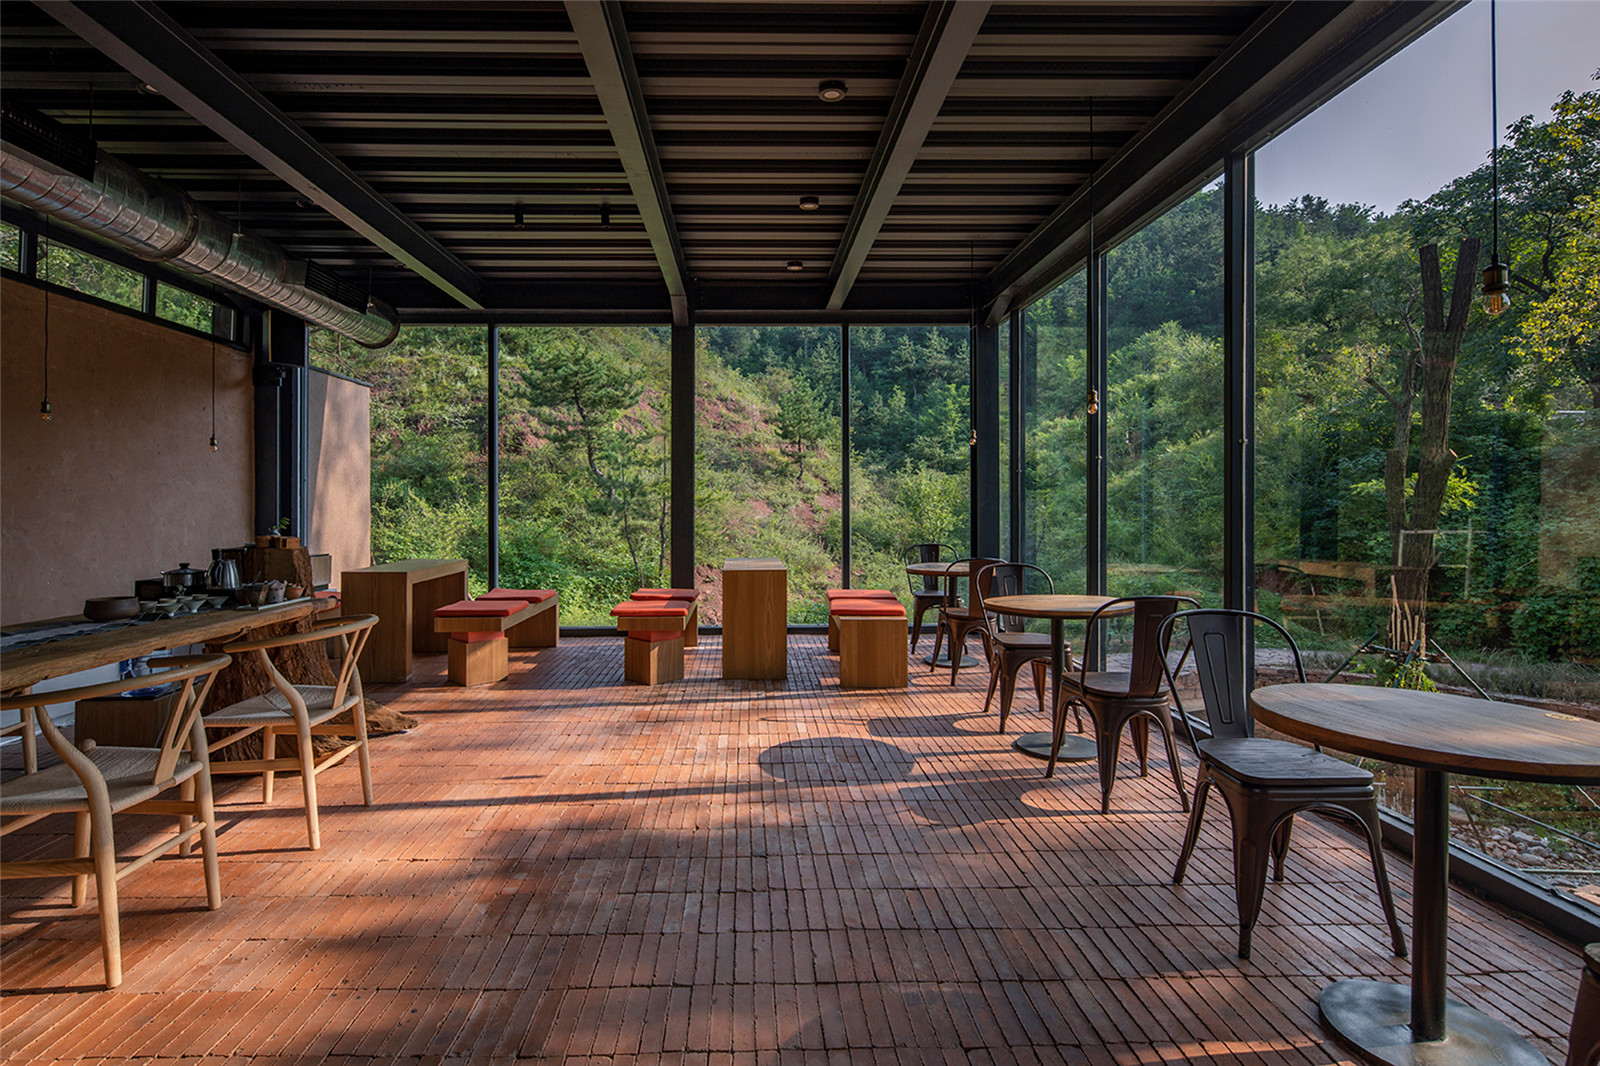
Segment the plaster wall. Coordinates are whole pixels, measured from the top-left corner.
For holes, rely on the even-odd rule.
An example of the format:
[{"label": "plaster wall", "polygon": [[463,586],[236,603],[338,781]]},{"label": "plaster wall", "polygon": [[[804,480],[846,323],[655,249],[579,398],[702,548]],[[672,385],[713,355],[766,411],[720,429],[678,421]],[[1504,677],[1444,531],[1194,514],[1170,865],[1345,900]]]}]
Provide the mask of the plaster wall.
[{"label": "plaster wall", "polygon": [[308,495],[312,502],[308,544],[314,552],[330,554],[335,587],[342,571],[371,565],[370,438],[370,388],[361,383],[315,370],[309,376],[308,403]]},{"label": "plaster wall", "polygon": [[186,562],[204,568],[212,547],[247,544],[253,529],[253,389],[249,357],[225,345],[215,347],[217,453],[209,451],[213,346],[207,340],[54,292],[49,295],[49,390],[54,418],[45,424],[37,410],[43,394],[44,292],[25,281],[0,280],[0,624],[78,614],[86,597],[133,594],[133,582]]}]

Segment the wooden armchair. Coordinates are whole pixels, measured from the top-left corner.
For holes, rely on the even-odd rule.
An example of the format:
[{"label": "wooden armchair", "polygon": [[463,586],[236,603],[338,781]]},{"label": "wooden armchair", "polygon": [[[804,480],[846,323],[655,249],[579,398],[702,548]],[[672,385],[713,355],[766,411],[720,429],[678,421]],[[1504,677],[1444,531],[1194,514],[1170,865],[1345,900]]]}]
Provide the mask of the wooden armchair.
[{"label": "wooden armchair", "polygon": [[[221,899],[208,754],[198,712],[216,674],[231,661],[226,654],[159,659],[167,668],[145,676],[41,693],[10,695],[0,701],[0,710],[29,710],[46,740],[62,762],[12,780],[0,792],[0,837],[55,813],[75,815],[73,858],[0,862],[0,879],[71,876],[73,905],[85,903],[89,874],[95,876],[106,987],[122,983],[117,880],[176,848],[186,852],[193,837],[201,838],[208,908],[218,909]],[[99,746],[88,740],[81,749],[71,745],[44,711],[50,705],[102,697],[172,682],[183,683],[157,747]],[[177,816],[177,830],[118,867],[112,817],[122,812]],[[177,798],[157,798],[176,789]]]},{"label": "wooden armchair", "polygon": [[[263,803],[273,802],[275,772],[300,771],[310,849],[320,848],[316,776],[353,754],[357,754],[365,805],[373,802],[363,691],[356,663],[378,617],[368,614],[316,623],[310,631],[230,644],[224,649],[232,655],[257,654],[274,689],[203,715],[206,728],[226,731],[225,735],[209,744],[212,752],[260,732],[262,751],[259,759],[223,760],[214,764],[214,773],[261,773],[263,777]],[[272,649],[337,638],[341,646],[340,666],[334,686],[293,684],[278,670],[267,653]],[[318,757],[312,747],[315,735],[354,736],[354,743]],[[276,738],[281,734],[293,735],[298,743],[295,757],[276,757]],[[334,723],[333,719],[349,712],[351,724]]]}]

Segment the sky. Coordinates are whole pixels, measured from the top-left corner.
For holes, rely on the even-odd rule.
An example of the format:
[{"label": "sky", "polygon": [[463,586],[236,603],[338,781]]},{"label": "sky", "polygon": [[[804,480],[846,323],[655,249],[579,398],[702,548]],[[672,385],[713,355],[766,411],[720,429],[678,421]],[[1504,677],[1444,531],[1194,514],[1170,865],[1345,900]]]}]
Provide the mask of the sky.
[{"label": "sky", "polygon": [[[1336,203],[1362,203],[1388,214],[1407,198],[1421,199],[1488,160],[1491,142],[1489,1],[1474,0],[1257,152],[1256,195],[1262,204],[1281,204],[1309,193]],[[1496,11],[1500,125],[1503,130],[1524,114],[1547,118],[1550,106],[1564,90],[1583,92],[1600,89],[1592,77],[1600,64],[1600,0],[1498,0]]]}]

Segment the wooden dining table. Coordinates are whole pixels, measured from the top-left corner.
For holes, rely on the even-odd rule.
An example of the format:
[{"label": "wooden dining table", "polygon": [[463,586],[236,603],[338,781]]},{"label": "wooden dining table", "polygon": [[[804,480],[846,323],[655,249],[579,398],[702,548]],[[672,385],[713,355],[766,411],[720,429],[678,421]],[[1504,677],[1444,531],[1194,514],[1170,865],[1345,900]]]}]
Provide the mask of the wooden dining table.
[{"label": "wooden dining table", "polygon": [[[969,564],[963,560],[949,562],[930,561],[906,564],[905,569],[908,575],[941,579],[944,585],[945,603],[953,602],[954,596],[954,581],[971,576]],[[952,665],[950,651],[946,650],[938,657],[931,654],[921,661],[935,667],[948,667]],[[964,668],[977,665],[978,659],[965,654],[963,650],[960,666]]]},{"label": "wooden dining table", "polygon": [[[1062,679],[1065,672],[1073,668],[1063,637],[1063,625],[1066,620],[1086,619],[1116,598],[1103,595],[1051,594],[1020,594],[985,598],[985,607],[993,613],[1049,620],[1051,629],[1052,731],[1024,733],[1012,743],[1016,749],[1031,756],[1048,760],[1052,756],[1053,736],[1060,731],[1058,716],[1064,716],[1066,710],[1060,699]],[[1057,761],[1088,761],[1097,758],[1098,748],[1092,737],[1064,735]],[[1130,602],[1125,610],[1120,608],[1106,613],[1106,617],[1131,613],[1133,606]]]},{"label": "wooden dining table", "polygon": [[[1505,1066],[1545,1066],[1546,1060],[1533,1045],[1499,1021],[1446,996],[1449,826],[1448,787],[1450,774],[1562,784],[1600,784],[1600,723],[1557,712],[1445,693],[1342,684],[1287,684],[1258,688],[1250,699],[1255,720],[1276,730],[1335,750],[1415,767],[1412,978],[1410,986],[1371,980],[1340,980],[1324,988],[1318,999],[1324,1023],[1364,1061],[1398,1066],[1481,1063]],[[1501,994],[1513,999],[1518,991],[1506,987]]]}]

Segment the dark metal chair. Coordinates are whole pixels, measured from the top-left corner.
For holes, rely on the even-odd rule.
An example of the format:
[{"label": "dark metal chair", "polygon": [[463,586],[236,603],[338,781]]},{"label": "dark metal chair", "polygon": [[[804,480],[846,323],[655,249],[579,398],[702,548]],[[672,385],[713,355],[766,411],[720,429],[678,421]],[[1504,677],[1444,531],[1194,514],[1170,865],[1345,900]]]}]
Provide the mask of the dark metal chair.
[{"label": "dark metal chair", "polygon": [[[908,573],[907,577],[913,602],[913,617],[911,643],[911,649],[914,653],[919,642],[923,616],[928,609],[937,607],[944,602],[946,595],[944,580],[938,577],[913,575]],[[907,566],[922,563],[938,562],[947,558],[955,558],[955,549],[943,544],[930,542],[910,545],[905,552],[905,562]]]},{"label": "dark metal chair", "polygon": [[[991,654],[991,639],[984,614],[972,593],[974,576],[986,565],[1000,563],[1005,560],[981,557],[968,557],[952,561],[951,566],[965,565],[968,574],[945,579],[950,590],[946,600],[940,604],[930,672],[938,666],[938,659],[945,636],[949,636],[949,660],[951,671],[951,686],[955,684],[965,650],[966,639],[975,632],[982,638],[986,662]],[[968,584],[968,593],[965,598],[961,595],[960,584],[964,579]]]},{"label": "dark metal chair", "polygon": [[979,570],[972,581],[973,596],[978,608],[985,616],[990,639],[990,681],[983,708],[987,713],[997,687],[1000,692],[1000,710],[999,731],[1004,733],[1013,698],[1017,675],[1024,664],[1031,664],[1041,713],[1045,712],[1045,680],[1051,653],[1051,640],[1048,634],[1026,631],[1026,618],[996,613],[986,602],[991,597],[1022,594],[1028,591],[1030,573],[1038,576],[1032,583],[1035,591],[1054,592],[1053,581],[1044,570],[1031,564],[1001,563],[986,566]]},{"label": "dark metal chair", "polygon": [[1579,990],[1569,1035],[1569,1048],[1566,1066],[1597,1066],[1600,1062],[1600,943],[1592,943],[1584,948],[1585,969],[1580,978]]},{"label": "dark metal chair", "polygon": [[[1298,680],[1306,681],[1298,647],[1282,625],[1264,616],[1240,610],[1207,609],[1181,612],[1168,618],[1161,629],[1166,640],[1180,621],[1186,625],[1211,737],[1196,743],[1200,764],[1186,837],[1172,881],[1180,885],[1195,847],[1209,791],[1215,785],[1229,806],[1234,840],[1234,874],[1240,929],[1237,955],[1249,959],[1252,929],[1259,917],[1270,859],[1275,881],[1281,881],[1295,813],[1316,808],[1354,819],[1365,831],[1377,886],[1396,956],[1406,955],[1404,936],[1396,916],[1382,850],[1376,797],[1372,773],[1300,744],[1256,737],[1248,700],[1255,669],[1245,670],[1245,625],[1264,622],[1284,639],[1292,653]],[[1167,681],[1181,714],[1182,706],[1172,671],[1167,669]]]},{"label": "dark metal chair", "polygon": [[[1166,653],[1171,632],[1162,626],[1182,605],[1199,606],[1192,598],[1180,596],[1119,597],[1104,604],[1088,619],[1088,631],[1093,633],[1103,617],[1119,617],[1132,605],[1133,633],[1130,669],[1126,671],[1089,671],[1087,660],[1081,662],[1078,674],[1063,677],[1061,699],[1083,706],[1094,722],[1102,795],[1102,813],[1109,813],[1110,798],[1116,779],[1122,732],[1131,723],[1141,776],[1148,776],[1149,726],[1153,721],[1162,733],[1174,785],[1184,811],[1190,808],[1173,733],[1171,709],[1162,689],[1167,670]],[[1053,775],[1065,728],[1065,713],[1057,714],[1047,777]]]}]

